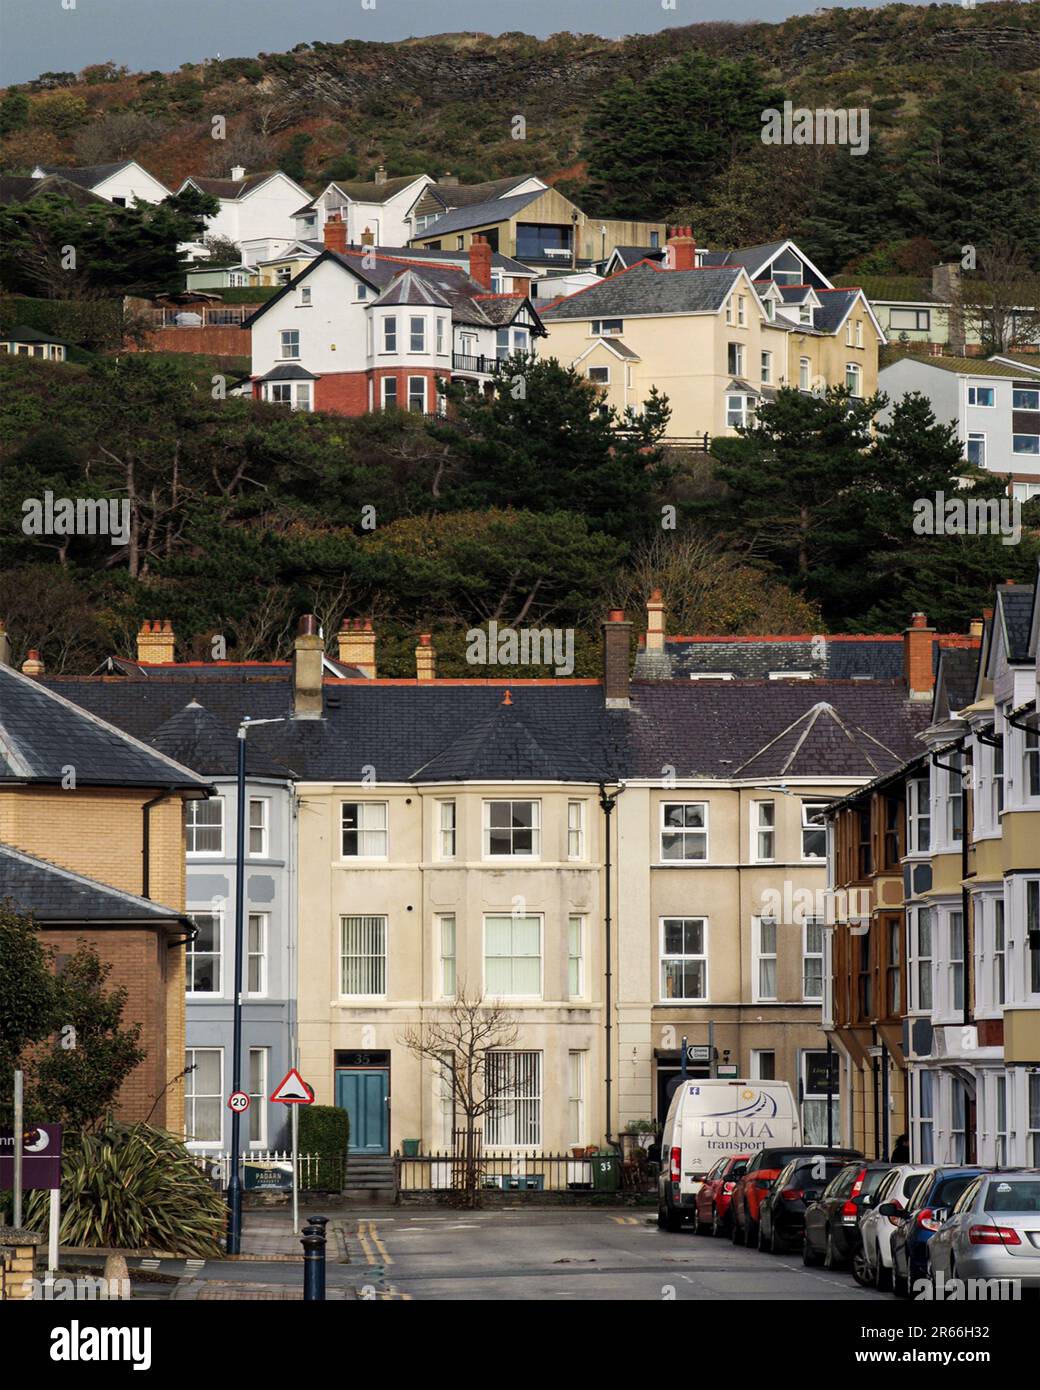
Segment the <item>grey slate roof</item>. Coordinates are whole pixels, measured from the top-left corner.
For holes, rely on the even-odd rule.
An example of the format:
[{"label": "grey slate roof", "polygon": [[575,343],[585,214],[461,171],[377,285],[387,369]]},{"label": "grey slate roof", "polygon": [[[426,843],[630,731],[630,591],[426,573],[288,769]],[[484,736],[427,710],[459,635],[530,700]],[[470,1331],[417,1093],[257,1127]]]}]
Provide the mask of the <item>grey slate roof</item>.
[{"label": "grey slate roof", "polygon": [[1002,585],[997,588],[996,612],[1000,619],[1005,636],[1008,661],[1017,662],[1029,661],[1029,645],[1034,591],[1032,586],[1013,585]]},{"label": "grey slate roof", "polygon": [[[238,744],[237,719],[218,716],[197,701],[193,700],[151,732],[148,742],[162,753],[210,777],[231,775],[237,772]],[[247,770],[249,775],[286,779],[289,775],[289,768],[267,752],[256,737],[270,726],[263,726],[247,736]],[[269,745],[277,742],[268,737]]]},{"label": "grey slate roof", "polygon": [[660,248],[636,246],[615,246],[608,261],[616,257],[623,267],[629,268],[644,260],[659,261],[663,260],[665,252]]},{"label": "grey slate roof", "polygon": [[0,783],[61,783],[73,767],[77,785],[129,786],[207,789],[205,778],[124,733],[122,726],[114,725],[76,705],[41,682],[0,664]]},{"label": "grey slate roof", "polygon": [[825,333],[835,333],[847,315],[859,293],[858,289],[825,290],[820,288],[817,292],[821,306],[814,311],[814,328]]},{"label": "grey slate roof", "polygon": [[559,320],[679,313],[716,312],[724,302],[740,272],[738,268],[700,269],[685,271],[667,271],[647,265],[638,265],[584,289],[578,291],[543,311],[542,317],[548,323]]},{"label": "grey slate roof", "polygon": [[376,302],[383,305],[451,307],[448,300],[441,292],[436,291],[430,283],[413,270],[406,270],[390,283],[378,297]]},{"label": "grey slate roof", "polygon": [[435,183],[424,188],[424,195],[431,194],[447,208],[461,208],[500,199],[508,194],[509,190],[526,181],[533,175],[524,174],[468,185]]},{"label": "grey slate roof", "polygon": [[0,176],[0,205],[26,204],[46,196],[52,196],[66,198],[78,205],[100,204],[108,206],[107,200],[96,194],[89,188],[60,174],[49,174],[42,178],[35,179],[29,176],[5,175]]},{"label": "grey slate roof", "polygon": [[230,178],[214,178],[192,175],[185,183],[190,182],[202,191],[224,200],[237,201],[245,197],[277,174],[278,170],[270,170],[247,175],[242,180],[234,180]]},{"label": "grey slate roof", "polygon": [[946,719],[972,702],[974,698],[980,653],[978,648],[945,648],[940,651],[937,669],[935,693],[933,703],[933,718],[938,722]]},{"label": "grey slate roof", "polygon": [[[351,181],[333,180],[335,186],[355,202],[361,202],[382,204],[404,189],[416,182],[422,176],[417,174],[389,178],[383,183],[377,183],[373,180],[355,180]],[[315,199],[307,207],[314,206]]]},{"label": "grey slate roof", "polygon": [[525,194],[496,198],[480,203],[457,207],[448,212],[424,229],[417,239],[437,238],[443,235],[485,225],[489,225],[507,221],[542,196],[547,190],[540,189]]},{"label": "grey slate roof", "polygon": [[190,919],[173,909],[101,883],[23,852],[7,844],[0,844],[0,901],[9,898],[18,912],[32,915],[38,922],[92,925],[131,923],[144,921],[174,926],[190,924]]},{"label": "grey slate roof", "polygon": [[135,161],[129,160],[121,160],[116,162],[89,166],[68,167],[39,165],[45,175],[55,175],[87,189],[92,189],[109,177]]},{"label": "grey slate roof", "polygon": [[741,266],[753,274],[779,253],[785,245],[786,241],[776,241],[755,246],[725,251],[705,251],[701,258],[703,266]]},{"label": "grey slate roof", "polygon": [[[817,679],[848,680],[866,677],[874,681],[901,679],[904,667],[902,637],[805,636],[782,638],[757,637],[746,639],[665,639],[667,669],[673,678],[684,679],[695,673],[728,673],[737,678],[767,678],[772,671],[810,672]],[[636,659],[636,673],[645,673],[650,655],[642,647]]]},{"label": "grey slate roof", "polygon": [[21,325],[6,331],[0,330],[0,341],[20,343],[30,343],[59,345],[68,347],[73,345],[66,340],[51,334],[32,328]]},{"label": "grey slate roof", "polygon": [[309,371],[298,363],[282,363],[273,368],[267,373],[257,379],[263,381],[299,380],[316,380],[315,374]]}]

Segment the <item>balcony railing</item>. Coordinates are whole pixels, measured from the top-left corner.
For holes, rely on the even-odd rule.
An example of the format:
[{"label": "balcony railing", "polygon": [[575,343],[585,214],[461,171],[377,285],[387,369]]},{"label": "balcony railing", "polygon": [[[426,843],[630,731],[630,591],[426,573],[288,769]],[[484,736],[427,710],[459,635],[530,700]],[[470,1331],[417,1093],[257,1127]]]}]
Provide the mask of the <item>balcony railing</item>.
[{"label": "balcony railing", "polygon": [[500,369],[502,363],[497,357],[481,355],[473,356],[464,354],[452,353],[452,367],[453,371],[487,375],[497,374]]}]

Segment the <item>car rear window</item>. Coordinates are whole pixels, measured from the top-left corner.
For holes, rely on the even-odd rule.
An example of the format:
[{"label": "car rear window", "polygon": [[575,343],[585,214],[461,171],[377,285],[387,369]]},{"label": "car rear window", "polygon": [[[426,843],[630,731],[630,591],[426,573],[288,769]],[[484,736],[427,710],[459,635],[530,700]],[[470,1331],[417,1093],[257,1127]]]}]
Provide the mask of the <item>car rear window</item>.
[{"label": "car rear window", "polygon": [[1002,1178],[992,1180],[988,1185],[984,1206],[987,1212],[1040,1213],[1040,1179],[1023,1179]]},{"label": "car rear window", "polygon": [[916,1191],[918,1186],[922,1183],[924,1175],[919,1173],[906,1176],[902,1181],[902,1196],[909,1200]]},{"label": "car rear window", "polygon": [[932,1196],[930,1205],[943,1207],[952,1206],[976,1175],[965,1175],[951,1178],[942,1181]]},{"label": "car rear window", "polygon": [[891,1169],[873,1169],[866,1172],[860,1191],[862,1195],[874,1194],[890,1173]]}]

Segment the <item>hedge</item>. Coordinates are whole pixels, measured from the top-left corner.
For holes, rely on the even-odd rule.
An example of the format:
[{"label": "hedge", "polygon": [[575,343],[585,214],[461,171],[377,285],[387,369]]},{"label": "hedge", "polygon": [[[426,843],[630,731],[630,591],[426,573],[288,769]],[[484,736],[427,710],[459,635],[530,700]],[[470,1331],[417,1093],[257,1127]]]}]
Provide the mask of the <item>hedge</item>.
[{"label": "hedge", "polygon": [[29,327],[87,347],[115,347],[121,344],[123,337],[123,312],[120,300],[52,300],[15,296],[2,296],[0,300],[0,328],[7,330],[19,327]]},{"label": "hedge", "polygon": [[315,1174],[308,1186],[327,1191],[339,1191],[343,1188],[349,1140],[349,1116],[347,1111],[336,1106],[308,1105],[301,1108],[299,1127],[299,1147],[301,1153],[313,1153],[321,1155]]}]

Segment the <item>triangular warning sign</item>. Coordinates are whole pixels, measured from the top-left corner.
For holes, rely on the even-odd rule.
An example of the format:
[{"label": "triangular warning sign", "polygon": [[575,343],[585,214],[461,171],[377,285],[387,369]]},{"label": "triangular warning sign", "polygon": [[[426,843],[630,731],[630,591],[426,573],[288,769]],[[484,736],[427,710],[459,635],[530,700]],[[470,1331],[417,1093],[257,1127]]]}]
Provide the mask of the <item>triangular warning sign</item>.
[{"label": "triangular warning sign", "polygon": [[303,1104],[313,1103],[314,1096],[313,1091],[304,1081],[296,1069],[292,1067],[270,1097],[270,1101],[275,1102]]}]

